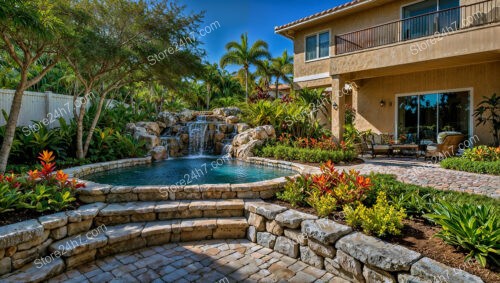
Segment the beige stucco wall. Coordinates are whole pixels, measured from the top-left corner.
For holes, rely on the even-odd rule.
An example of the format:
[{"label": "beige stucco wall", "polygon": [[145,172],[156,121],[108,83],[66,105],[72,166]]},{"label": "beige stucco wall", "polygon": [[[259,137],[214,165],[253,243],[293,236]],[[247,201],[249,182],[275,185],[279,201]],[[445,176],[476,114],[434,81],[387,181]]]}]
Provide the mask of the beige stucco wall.
[{"label": "beige stucco wall", "polygon": [[[294,76],[295,78],[328,72],[332,74],[344,73],[346,71],[351,71],[356,68],[358,63],[367,59],[363,56],[349,57],[345,60],[341,62],[344,67],[353,64],[352,68],[345,68],[342,70],[336,70],[337,63],[327,58],[315,61],[305,62],[305,37],[321,31],[330,30],[330,54],[332,58],[335,54],[335,35],[343,34],[401,19],[401,7],[415,2],[415,0],[402,0],[400,1],[377,1],[385,4],[344,16],[323,22],[319,21],[311,27],[305,28],[298,28],[294,30]],[[481,2],[481,0],[461,0],[461,5],[471,4],[472,3]],[[391,47],[385,47],[390,58],[391,54]],[[474,52],[474,49],[469,49],[468,52]],[[390,61],[398,62],[397,58]],[[409,47],[405,49],[409,51]]]},{"label": "beige stucco wall", "polygon": [[[487,63],[454,68],[434,70],[401,75],[388,76],[363,80],[361,85],[357,92],[353,94],[353,104],[357,111],[357,115],[355,123],[358,129],[363,130],[371,129],[377,132],[390,133],[395,133],[395,112],[396,94],[437,91],[451,89],[472,89],[473,104],[476,106],[483,96],[489,96],[495,93],[500,94],[500,61]],[[474,122],[473,133],[478,135],[481,144],[490,144],[493,140],[488,128],[482,126],[476,127]],[[379,103],[382,99],[386,101],[386,106],[382,108]]]}]

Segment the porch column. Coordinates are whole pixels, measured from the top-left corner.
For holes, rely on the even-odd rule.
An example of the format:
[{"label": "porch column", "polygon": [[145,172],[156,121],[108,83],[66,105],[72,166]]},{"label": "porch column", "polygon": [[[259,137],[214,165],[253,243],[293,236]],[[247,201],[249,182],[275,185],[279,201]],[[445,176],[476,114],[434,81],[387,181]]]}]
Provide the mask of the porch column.
[{"label": "porch column", "polygon": [[345,117],[345,96],[342,91],[344,84],[345,80],[339,75],[334,75],[332,78],[332,107],[331,111],[332,115],[332,133],[335,138],[341,141],[343,137]]}]

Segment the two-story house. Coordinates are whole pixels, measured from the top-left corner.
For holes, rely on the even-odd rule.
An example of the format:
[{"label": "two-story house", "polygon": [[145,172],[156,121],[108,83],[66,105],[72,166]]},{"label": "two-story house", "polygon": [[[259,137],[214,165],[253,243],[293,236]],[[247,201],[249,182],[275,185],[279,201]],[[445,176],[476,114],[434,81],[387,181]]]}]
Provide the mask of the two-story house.
[{"label": "two-story house", "polygon": [[331,126],[334,136],[342,138],[346,103],[351,105],[356,111],[355,126],[361,130],[371,129],[376,132],[393,134],[397,137],[404,134],[409,141],[418,142],[423,140],[435,142],[439,131],[458,131],[470,137],[477,135],[481,144],[491,143],[493,139],[488,126],[476,126],[473,115],[474,109],[485,96],[490,96],[494,93],[500,94],[500,0],[475,1],[471,0],[356,0],[275,28],[275,32],[294,41],[294,83],[297,88],[326,88],[332,91]]}]

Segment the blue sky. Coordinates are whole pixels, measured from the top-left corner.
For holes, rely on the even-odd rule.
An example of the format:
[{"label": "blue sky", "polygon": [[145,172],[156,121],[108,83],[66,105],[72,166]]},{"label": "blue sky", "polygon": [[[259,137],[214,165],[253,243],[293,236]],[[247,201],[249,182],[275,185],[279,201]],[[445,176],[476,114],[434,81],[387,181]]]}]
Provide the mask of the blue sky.
[{"label": "blue sky", "polygon": [[298,19],[349,1],[343,0],[232,0],[178,0],[187,6],[186,11],[191,11],[196,12],[205,11],[205,17],[201,27],[208,25],[213,22],[218,21],[221,27],[199,39],[204,43],[203,47],[207,52],[207,60],[211,62],[219,62],[220,57],[225,53],[224,45],[230,41],[239,40],[240,35],[245,32],[248,32],[249,39],[252,43],[257,39],[261,39],[268,42],[270,51],[273,56],[281,55],[282,51],[287,49],[289,53],[293,53],[293,45],[291,40],[274,33],[274,27],[285,24]]}]

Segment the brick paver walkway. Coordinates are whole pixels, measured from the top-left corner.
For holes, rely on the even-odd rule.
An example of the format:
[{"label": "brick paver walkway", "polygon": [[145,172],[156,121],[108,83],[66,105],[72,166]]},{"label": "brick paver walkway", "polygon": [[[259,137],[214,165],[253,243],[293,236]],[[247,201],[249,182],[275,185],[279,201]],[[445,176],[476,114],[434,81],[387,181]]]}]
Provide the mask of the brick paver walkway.
[{"label": "brick paver walkway", "polygon": [[109,282],[174,282],[178,283],[187,282],[215,282],[219,283],[238,282],[295,282],[299,283],[316,282],[346,282],[323,270],[318,269],[264,247],[245,240],[211,240],[205,241],[167,244],[162,246],[152,247],[124,253],[97,260],[80,266],[49,280],[49,282],[94,282],[98,283]]},{"label": "brick paver walkway", "polygon": [[496,176],[481,174],[477,174],[441,168],[438,164],[434,164],[428,161],[404,158],[378,158],[365,158],[365,163],[353,166],[337,166],[341,169],[353,169],[360,170],[362,174],[367,174],[374,172],[396,175],[398,180],[408,183],[424,186],[430,186],[437,189],[459,191],[485,195],[496,198],[500,198],[500,176]]}]

